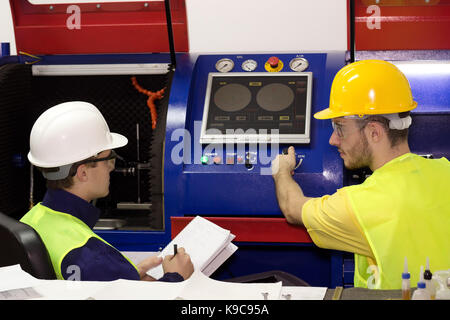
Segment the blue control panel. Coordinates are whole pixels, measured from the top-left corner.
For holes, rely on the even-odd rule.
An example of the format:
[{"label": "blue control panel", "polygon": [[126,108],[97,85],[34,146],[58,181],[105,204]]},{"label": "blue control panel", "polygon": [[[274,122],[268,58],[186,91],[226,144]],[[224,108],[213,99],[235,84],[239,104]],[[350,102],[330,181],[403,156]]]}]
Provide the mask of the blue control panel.
[{"label": "blue control panel", "polygon": [[[165,158],[165,212],[170,216],[197,215],[220,216],[281,216],[275,194],[274,184],[271,175],[271,160],[292,144],[295,148],[297,161],[303,161],[294,174],[294,178],[301,186],[307,196],[319,196],[336,191],[343,183],[343,166],[338,151],[327,143],[332,132],[331,122],[315,120],[312,115],[328,106],[331,83],[337,71],[345,65],[345,52],[336,53],[212,55],[186,56],[178,59],[177,71],[173,80],[167,123]],[[285,119],[296,119],[288,113],[284,114],[282,102],[277,105],[277,101],[263,105],[258,95],[265,85],[274,87],[273,95],[283,100],[289,93],[275,90],[291,83],[294,90],[302,90],[300,82],[287,80],[283,85],[278,79],[303,75],[311,76],[309,101],[310,109],[307,115],[309,138],[307,142],[297,142],[252,141],[213,143],[200,143],[200,136],[206,120],[205,113],[206,101],[215,99],[207,82],[212,75],[218,77],[224,75],[218,83],[233,84],[233,79],[246,78],[238,84],[249,87],[248,95],[245,90],[229,91],[236,96],[227,95],[223,103],[215,101],[209,103],[218,103],[220,109],[230,112],[215,117],[222,126],[231,118],[246,121],[254,114],[253,124],[259,119],[267,122],[267,129],[272,129]],[[262,105],[262,113],[252,107],[252,103]],[[295,100],[287,98],[286,106]],[[261,86],[256,90],[250,86]],[[265,127],[260,125],[255,131]],[[258,77],[252,78],[256,73]]]}]

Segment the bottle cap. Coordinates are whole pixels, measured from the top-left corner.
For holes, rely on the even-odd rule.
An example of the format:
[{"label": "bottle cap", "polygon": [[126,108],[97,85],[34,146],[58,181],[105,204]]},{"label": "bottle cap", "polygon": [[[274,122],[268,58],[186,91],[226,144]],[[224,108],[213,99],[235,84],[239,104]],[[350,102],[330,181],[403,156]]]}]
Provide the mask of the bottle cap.
[{"label": "bottle cap", "polygon": [[425,281],[426,280],[431,280],[432,278],[432,274],[429,270],[425,270],[423,276]]},{"label": "bottle cap", "polygon": [[424,273],[423,276],[425,280],[431,280],[432,278],[432,274],[430,270],[429,262],[429,258],[427,256],[426,263],[426,268]]},{"label": "bottle cap", "polygon": [[417,284],[417,288],[421,289],[425,289],[426,288],[426,284],[424,282],[420,282],[420,280]]},{"label": "bottle cap", "polygon": [[[423,277],[423,266],[421,266],[420,269],[419,277],[419,281],[417,283],[417,287],[420,288],[425,288],[425,283]],[[423,287],[420,286],[423,284]]]},{"label": "bottle cap", "polygon": [[402,274],[402,279],[410,279],[410,275],[408,271],[407,262],[407,257],[405,257],[404,264],[404,270]]}]

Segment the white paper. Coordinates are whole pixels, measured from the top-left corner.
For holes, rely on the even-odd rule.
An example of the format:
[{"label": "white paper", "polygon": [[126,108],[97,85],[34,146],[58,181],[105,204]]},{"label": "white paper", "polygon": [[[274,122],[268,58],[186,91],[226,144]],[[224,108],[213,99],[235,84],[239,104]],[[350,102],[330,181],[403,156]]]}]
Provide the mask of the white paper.
[{"label": "white paper", "polygon": [[215,259],[211,261],[208,265],[203,268],[202,272],[207,276],[211,276],[212,272],[213,273],[236,251],[238,247],[232,243],[229,243],[216,257]]},{"label": "white paper", "polygon": [[323,300],[325,296],[327,289],[326,287],[319,287],[297,286],[282,286],[280,298],[282,300]]},{"label": "white paper", "polygon": [[23,288],[19,289],[14,289],[0,292],[0,300],[24,300],[41,297],[41,295],[32,288]]},{"label": "white paper", "polygon": [[219,281],[211,279],[201,272],[196,271],[188,280],[185,286],[180,293],[179,297],[186,300],[265,300],[265,296],[269,300],[278,300],[281,292],[281,282],[273,283],[236,283]]},{"label": "white paper", "polygon": [[213,280],[198,270],[194,272],[190,278],[182,282],[172,283],[155,281],[151,282],[128,280],[119,280],[106,282],[96,281],[41,280],[33,277],[21,269],[19,265],[0,268],[0,300],[44,299],[59,300],[71,299],[76,300],[92,299],[111,300],[124,299],[143,300],[169,300],[174,299],[199,300],[275,300],[279,299],[286,300],[322,300],[325,296],[327,287],[282,287],[281,282],[275,283],[236,283]]},{"label": "white paper", "polygon": [[92,298],[98,300],[172,300],[176,298],[181,290],[186,285],[186,281],[173,283],[169,282],[149,281],[116,280],[110,283],[102,289],[92,294]]},{"label": "white paper", "polygon": [[82,281],[60,280],[41,280],[40,284],[32,288],[42,296],[36,299],[43,300],[84,300],[88,299],[96,292],[102,289],[111,282],[99,281]]},{"label": "white paper", "polygon": [[[174,252],[173,245],[177,244],[178,248],[184,248],[187,254],[189,254],[195,270],[201,270],[211,262],[224,247],[228,245],[228,240],[231,234],[229,230],[224,229],[209,221],[197,215],[161,252],[159,256],[165,257],[167,255],[172,255]],[[164,274],[162,265],[160,265],[148,271],[147,274],[157,279],[161,278]],[[235,238],[233,234],[231,239]]]},{"label": "white paper", "polygon": [[3,291],[32,287],[40,283],[40,280],[32,276],[28,273],[22,270],[21,266],[19,264],[0,268],[0,292]]},{"label": "white paper", "polygon": [[[94,292],[102,288],[108,282],[78,281],[56,280],[48,280],[38,279],[32,276],[28,273],[22,270],[20,265],[11,266],[0,268],[0,292],[4,292],[4,296],[15,295],[15,299],[49,299],[54,300],[77,299],[86,299]],[[30,287],[33,291],[27,291]]]}]

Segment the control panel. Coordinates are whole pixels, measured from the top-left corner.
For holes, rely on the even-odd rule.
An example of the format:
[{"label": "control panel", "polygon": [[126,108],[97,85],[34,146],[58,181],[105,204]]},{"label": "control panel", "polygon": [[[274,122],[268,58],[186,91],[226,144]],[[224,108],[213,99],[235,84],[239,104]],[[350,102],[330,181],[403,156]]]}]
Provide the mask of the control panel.
[{"label": "control panel", "polygon": [[[328,142],[332,130],[330,122],[315,120],[312,115],[328,106],[329,92],[334,75],[345,63],[345,53],[297,53],[287,54],[198,55],[193,67],[186,112],[186,120],[182,134],[177,130],[172,132],[166,140],[166,162],[174,158],[177,166],[170,169],[171,176],[182,176],[175,182],[177,190],[183,190],[182,202],[173,205],[175,210],[185,215],[261,216],[281,216],[276,198],[272,174],[271,161],[291,145],[295,148],[297,166],[293,177],[301,185],[307,196],[318,196],[328,192],[335,192],[342,184],[342,163],[338,153]],[[178,174],[173,170],[181,170]]]}]

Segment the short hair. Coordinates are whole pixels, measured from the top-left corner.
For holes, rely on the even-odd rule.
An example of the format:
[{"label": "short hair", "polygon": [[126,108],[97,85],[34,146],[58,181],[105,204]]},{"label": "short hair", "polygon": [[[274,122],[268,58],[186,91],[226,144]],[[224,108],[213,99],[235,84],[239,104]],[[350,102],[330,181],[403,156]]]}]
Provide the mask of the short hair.
[{"label": "short hair", "polygon": [[[89,167],[96,167],[98,163],[94,162],[89,162],[85,163],[86,160],[93,160],[96,158],[94,157],[90,157],[90,158],[74,163],[70,168],[68,176],[65,178],[57,180],[46,180],[46,185],[48,189],[66,189],[72,187],[74,183],[73,179],[79,166],[79,165],[84,164]],[[36,167],[42,172],[53,172],[58,170],[58,168],[48,168]]]},{"label": "short hair", "polygon": [[[395,146],[402,142],[407,141],[408,135],[408,128],[400,130],[393,129],[389,128],[389,122],[390,120],[380,115],[368,115],[368,117],[364,119],[357,120],[360,126],[360,129],[363,129],[369,122],[373,121],[381,123],[385,130],[388,138],[391,144],[391,148]],[[399,113],[399,118],[404,118],[410,115],[410,111]]]}]

